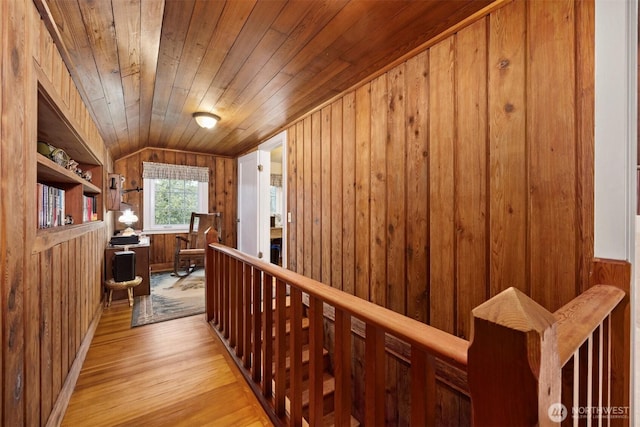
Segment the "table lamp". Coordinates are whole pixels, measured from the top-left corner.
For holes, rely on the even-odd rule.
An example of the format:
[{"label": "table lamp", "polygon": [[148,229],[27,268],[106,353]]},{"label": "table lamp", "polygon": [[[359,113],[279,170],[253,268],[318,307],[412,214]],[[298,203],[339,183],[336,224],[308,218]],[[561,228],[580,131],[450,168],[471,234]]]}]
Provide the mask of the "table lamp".
[{"label": "table lamp", "polygon": [[119,222],[128,226],[121,234],[123,236],[130,236],[136,233],[134,231],[131,227],[132,224],[138,221],[138,217],[135,215],[131,209],[126,209],[123,213],[118,219]]}]

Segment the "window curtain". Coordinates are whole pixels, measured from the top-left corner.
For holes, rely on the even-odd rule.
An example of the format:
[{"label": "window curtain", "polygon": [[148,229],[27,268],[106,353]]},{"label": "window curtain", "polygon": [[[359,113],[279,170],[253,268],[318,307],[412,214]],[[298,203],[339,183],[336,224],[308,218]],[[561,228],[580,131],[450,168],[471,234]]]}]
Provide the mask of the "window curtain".
[{"label": "window curtain", "polygon": [[201,167],[158,163],[150,162],[143,162],[143,179],[161,179],[184,180],[203,182],[209,182],[209,169],[206,167]]},{"label": "window curtain", "polygon": [[270,179],[270,185],[276,187],[282,187],[282,175],[271,174]]}]

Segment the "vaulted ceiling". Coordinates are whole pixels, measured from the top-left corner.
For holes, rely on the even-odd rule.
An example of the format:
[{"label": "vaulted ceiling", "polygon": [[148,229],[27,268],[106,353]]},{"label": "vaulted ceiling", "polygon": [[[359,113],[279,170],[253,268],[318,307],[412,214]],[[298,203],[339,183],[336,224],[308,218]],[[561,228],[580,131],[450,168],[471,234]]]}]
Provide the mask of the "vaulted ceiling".
[{"label": "vaulted ceiling", "polygon": [[[299,116],[352,86],[489,4],[492,0],[392,0],[257,0],[39,0],[48,7],[61,41],[70,71],[114,159],[121,157],[145,147],[157,147],[234,156],[253,147]],[[196,111],[213,112],[222,120],[212,130],[200,129],[191,116]]]}]

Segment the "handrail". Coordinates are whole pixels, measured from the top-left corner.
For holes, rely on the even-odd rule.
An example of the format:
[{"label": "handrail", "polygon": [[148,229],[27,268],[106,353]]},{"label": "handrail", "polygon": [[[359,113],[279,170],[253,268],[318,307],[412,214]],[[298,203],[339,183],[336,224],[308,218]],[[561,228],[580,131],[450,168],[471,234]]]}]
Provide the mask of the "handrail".
[{"label": "handrail", "polygon": [[[324,416],[333,413],[336,425],[348,425],[356,414],[358,421],[367,425],[379,425],[385,421],[385,387],[387,366],[395,357],[386,353],[386,341],[391,337],[406,344],[405,348],[409,361],[410,422],[414,425],[435,425],[437,412],[436,374],[445,366],[466,372],[468,341],[442,331],[314,280],[214,242],[207,246],[205,262],[206,270],[206,317],[220,337],[274,424],[302,425],[304,419],[311,425],[322,425]],[[352,352],[357,352],[363,358],[352,375]],[[355,386],[360,390],[359,399],[353,414],[352,395]],[[331,307],[334,315],[329,324],[324,315],[326,307]],[[325,358],[325,347],[332,351],[331,362]],[[352,325],[365,329],[359,334],[353,334]],[[326,336],[327,328],[334,332]]]},{"label": "handrail", "polygon": [[[607,285],[595,285],[552,314],[516,288],[510,288],[473,309],[473,344],[467,341],[322,283],[214,242],[207,246],[207,317],[229,350],[274,423],[300,425],[304,417],[312,425],[321,425],[325,409],[323,402],[323,346],[326,339],[333,345],[333,372],[335,383],[335,412],[337,425],[348,425],[351,408],[352,381],[364,392],[364,413],[358,413],[366,425],[376,425],[385,419],[385,389],[388,342],[403,343],[400,358],[409,364],[411,406],[410,421],[412,425],[433,425],[436,421],[436,376],[439,369],[437,363],[464,371],[472,401],[473,421],[476,425],[527,424],[537,419],[540,425],[551,425],[563,416],[586,407],[609,407],[618,400],[611,395],[622,372],[619,361],[620,340],[617,336],[626,293],[621,289]],[[359,379],[353,379],[351,370],[352,346],[357,347],[363,363],[358,365]],[[333,328],[332,338],[325,337],[326,327]],[[303,367],[303,352],[307,359],[308,367]],[[305,322],[309,327],[307,336],[303,331]],[[598,421],[602,421],[604,412],[599,412]]]},{"label": "handrail", "polygon": [[368,324],[378,327],[411,344],[423,349],[434,356],[460,368],[466,368],[467,360],[468,341],[445,332],[433,327],[347,293],[273,264],[267,263],[257,258],[220,244],[212,243],[210,246],[240,261],[259,267],[263,271],[289,284],[294,285],[304,292],[312,296],[321,298],[325,302],[364,321]]},{"label": "handrail", "polygon": [[556,311],[554,315],[557,320],[558,351],[561,366],[565,365],[588,338],[621,301],[625,297],[625,292],[616,287],[604,285],[595,285]]}]

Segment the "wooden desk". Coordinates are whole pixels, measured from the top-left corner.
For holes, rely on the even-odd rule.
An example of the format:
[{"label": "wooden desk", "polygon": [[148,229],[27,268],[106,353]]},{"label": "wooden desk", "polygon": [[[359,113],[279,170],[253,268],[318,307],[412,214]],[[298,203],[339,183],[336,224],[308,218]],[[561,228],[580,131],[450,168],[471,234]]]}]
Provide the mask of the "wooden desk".
[{"label": "wooden desk", "polygon": [[[150,281],[149,258],[149,244],[139,244],[135,245],[110,246],[105,249],[105,265],[104,280],[105,282],[113,278],[112,267],[114,253],[118,251],[129,250],[135,252],[135,275],[142,277],[142,283],[133,289],[133,296],[150,295]],[[129,298],[126,290],[115,290],[112,297],[117,300]]]}]

